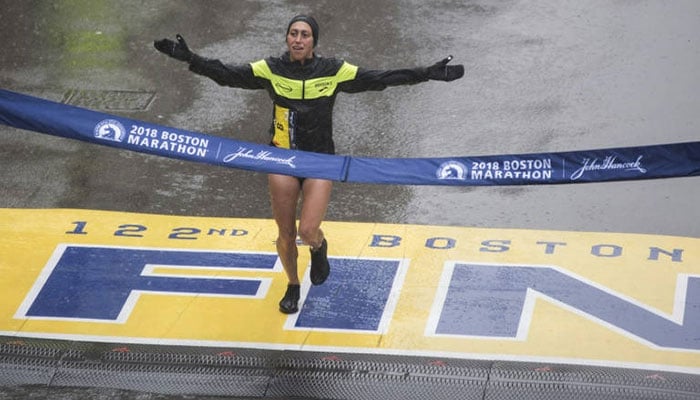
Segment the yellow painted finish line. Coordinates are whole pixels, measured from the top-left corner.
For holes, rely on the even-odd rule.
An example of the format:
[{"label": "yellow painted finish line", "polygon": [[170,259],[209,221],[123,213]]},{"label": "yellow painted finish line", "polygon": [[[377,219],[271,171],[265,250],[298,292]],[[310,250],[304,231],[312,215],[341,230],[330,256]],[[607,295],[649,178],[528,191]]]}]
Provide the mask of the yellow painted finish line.
[{"label": "yellow painted finish line", "polygon": [[275,254],[276,228],[272,220],[185,217],[82,210],[0,209],[0,297],[0,335],[80,340],[394,354],[447,356],[465,358],[572,363],[679,371],[700,374],[700,239],[668,236],[331,222],[324,223],[332,271],[325,285],[310,286],[308,276],[308,251],[301,247],[299,264],[304,277],[300,313],[289,317],[278,312],[277,304],[286,289],[286,279]]}]

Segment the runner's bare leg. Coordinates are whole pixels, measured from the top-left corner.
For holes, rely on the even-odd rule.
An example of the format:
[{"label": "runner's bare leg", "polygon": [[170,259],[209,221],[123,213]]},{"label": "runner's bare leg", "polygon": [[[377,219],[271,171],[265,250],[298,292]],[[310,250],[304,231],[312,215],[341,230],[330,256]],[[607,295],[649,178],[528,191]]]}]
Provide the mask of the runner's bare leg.
[{"label": "runner's bare leg", "polygon": [[270,174],[268,178],[269,187],[273,216],[278,227],[278,237],[276,241],[277,251],[290,284],[299,284],[297,263],[298,251],[296,243],[297,230],[296,227],[296,213],[297,205],[301,191],[299,180],[295,177],[282,175]]},{"label": "runner's bare leg", "polygon": [[320,228],[321,224],[325,217],[328,205],[330,201],[333,181],[309,178],[304,180],[302,189],[303,197],[302,207],[299,225],[299,235],[304,243],[310,246],[314,249],[320,247],[325,235]]}]

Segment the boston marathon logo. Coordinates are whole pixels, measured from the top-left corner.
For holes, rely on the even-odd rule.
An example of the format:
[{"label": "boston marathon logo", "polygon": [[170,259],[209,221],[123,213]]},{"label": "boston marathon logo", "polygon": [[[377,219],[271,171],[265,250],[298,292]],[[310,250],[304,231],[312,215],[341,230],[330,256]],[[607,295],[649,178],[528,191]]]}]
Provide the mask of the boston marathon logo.
[{"label": "boston marathon logo", "polygon": [[126,134],[126,130],[122,124],[118,121],[113,119],[107,119],[100,122],[95,126],[94,130],[94,134],[96,138],[104,140],[118,142],[122,142]]},{"label": "boston marathon logo", "polygon": [[460,162],[452,160],[454,161],[449,161],[442,164],[440,166],[436,173],[437,178],[443,180],[465,180],[467,175],[467,167]]},{"label": "boston marathon logo", "polygon": [[436,173],[438,179],[445,180],[451,179],[458,180],[463,180],[470,179],[476,181],[482,180],[513,181],[542,181],[551,180],[553,175],[552,161],[549,157],[540,159],[503,159],[484,161],[479,160],[470,162],[469,167],[460,162],[452,160],[441,164]]},{"label": "boston marathon logo", "polygon": [[94,129],[94,134],[96,138],[109,141],[122,142],[126,139],[127,144],[150,149],[165,153],[170,153],[183,154],[205,158],[209,145],[209,139],[180,133],[171,132],[151,127],[133,124],[128,131],[120,122],[114,119],[107,119],[98,123]]}]

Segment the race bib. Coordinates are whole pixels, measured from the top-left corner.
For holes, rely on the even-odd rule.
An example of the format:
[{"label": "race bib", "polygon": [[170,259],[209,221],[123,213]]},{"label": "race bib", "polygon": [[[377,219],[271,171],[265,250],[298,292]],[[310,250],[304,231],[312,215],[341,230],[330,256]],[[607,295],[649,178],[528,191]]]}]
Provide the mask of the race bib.
[{"label": "race bib", "polygon": [[272,140],[272,143],[277,147],[288,149],[293,149],[296,147],[294,137],[296,113],[293,111],[275,104],[274,107],[274,132]]}]

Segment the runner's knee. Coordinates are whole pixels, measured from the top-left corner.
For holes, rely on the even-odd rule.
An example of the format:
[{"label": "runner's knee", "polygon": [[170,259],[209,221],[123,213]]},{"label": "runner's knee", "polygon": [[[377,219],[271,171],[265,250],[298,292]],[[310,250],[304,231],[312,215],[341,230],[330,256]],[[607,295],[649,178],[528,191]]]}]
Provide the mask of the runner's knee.
[{"label": "runner's knee", "polygon": [[303,243],[310,245],[313,247],[317,247],[322,240],[322,234],[320,230],[316,227],[308,227],[303,225],[299,227],[299,235]]}]

